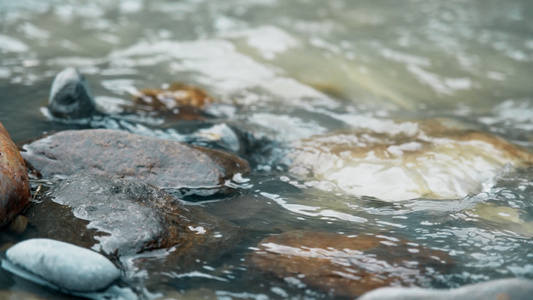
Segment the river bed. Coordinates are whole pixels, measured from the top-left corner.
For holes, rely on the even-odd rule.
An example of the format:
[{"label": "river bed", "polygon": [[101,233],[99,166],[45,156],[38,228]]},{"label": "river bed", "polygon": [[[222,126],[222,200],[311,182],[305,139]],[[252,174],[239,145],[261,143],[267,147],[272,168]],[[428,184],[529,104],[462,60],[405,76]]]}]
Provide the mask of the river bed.
[{"label": "river bed", "polygon": [[[162,87],[176,81],[200,87],[220,102],[213,113],[228,124],[274,142],[282,150],[301,140],[354,128],[391,134],[413,122],[445,118],[470,129],[501,137],[529,151],[533,150],[533,2],[527,0],[495,1],[395,1],[303,0],[293,1],[261,0],[245,1],[171,0],[72,1],[0,0],[0,120],[19,146],[44,134],[85,126],[50,120],[42,108],[46,105],[53,77],[65,67],[75,67],[86,76],[100,109],[111,116],[140,89]],[[199,266],[197,271],[180,273],[179,268],[166,274],[166,278],[153,283],[141,270],[136,274],[151,292],[165,294],[170,297],[255,299],[299,297],[327,298],[328,294],[312,287],[265,275],[249,267],[248,258],[258,242],[269,235],[294,230],[308,230],[406,239],[429,248],[445,252],[456,261],[452,271],[433,276],[428,286],[445,288],[508,277],[533,278],[533,171],[532,167],[507,170],[478,191],[456,199],[420,199],[385,202],[369,197],[355,196],[343,190],[320,188],[325,183],[299,177],[286,167],[285,152],[281,151],[252,162],[252,174],[233,183],[240,196],[211,199],[190,203],[243,227],[244,235],[239,245],[215,262]],[[136,133],[173,139],[179,136],[168,121],[140,116],[121,121],[98,124],[106,128],[120,127]],[[49,298],[49,291],[18,282],[1,270],[0,290],[31,292]]]}]

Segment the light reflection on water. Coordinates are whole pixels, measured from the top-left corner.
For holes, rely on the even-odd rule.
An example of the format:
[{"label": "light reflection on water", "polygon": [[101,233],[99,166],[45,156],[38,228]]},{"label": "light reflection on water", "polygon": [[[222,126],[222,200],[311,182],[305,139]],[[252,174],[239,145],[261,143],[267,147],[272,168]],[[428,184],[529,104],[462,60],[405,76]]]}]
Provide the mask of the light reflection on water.
[{"label": "light reflection on water", "polygon": [[[76,66],[86,75],[101,108],[111,115],[120,112],[119,106],[130,99],[132,91],[178,81],[199,86],[221,101],[218,118],[232,125],[279,142],[282,149],[289,142],[319,134],[355,127],[390,134],[410,130],[409,122],[395,123],[397,119],[425,119],[435,117],[448,117],[465,123],[472,128],[500,135],[512,142],[533,150],[533,99],[530,81],[533,76],[533,4],[528,0],[498,1],[450,1],[441,3],[422,1],[286,1],[266,0],[244,1],[156,1],[126,0],[110,3],[106,1],[4,1],[0,2],[0,120],[18,143],[35,138],[45,132],[86,127],[82,124],[62,124],[49,122],[38,108],[45,105],[52,77],[64,67]],[[249,276],[244,261],[250,248],[267,235],[295,229],[379,235],[403,239],[448,252],[458,263],[452,274],[438,275],[435,286],[456,286],[471,282],[513,276],[533,277],[533,257],[529,253],[533,231],[533,194],[531,169],[505,174],[494,186],[459,200],[410,200],[397,203],[385,203],[371,198],[351,196],[340,192],[328,193],[319,190],[332,190],[330,181],[306,182],[263,161],[240,198],[201,204],[209,211],[234,221],[249,233],[231,256],[212,267],[203,266],[191,273],[168,273],[171,284],[149,283],[164,290],[184,290],[191,295],[214,295],[219,297],[256,298],[306,294],[311,297],[322,297],[293,279],[269,282],[255,289],[249,288],[266,279],[259,274]],[[93,120],[92,127],[120,128],[139,133],[180,140],[188,140],[171,122],[155,118],[102,118]],[[14,285],[8,280],[0,283],[2,288]]]}]

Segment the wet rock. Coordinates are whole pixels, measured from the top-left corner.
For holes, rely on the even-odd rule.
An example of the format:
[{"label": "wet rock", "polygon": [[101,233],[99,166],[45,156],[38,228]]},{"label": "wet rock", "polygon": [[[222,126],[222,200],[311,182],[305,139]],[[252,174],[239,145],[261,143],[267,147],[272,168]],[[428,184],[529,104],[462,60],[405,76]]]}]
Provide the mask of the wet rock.
[{"label": "wet rock", "polygon": [[223,183],[238,173],[243,174],[249,172],[249,166],[246,161],[234,155],[218,150],[189,146],[178,142],[137,135],[121,131],[99,129],[101,130],[64,131],[24,146],[23,156],[33,167],[41,172],[44,177],[67,176],[80,173],[101,174],[116,176],[127,179],[142,180],[164,188],[181,189],[192,189],[197,194],[213,194],[225,188]]},{"label": "wet rock", "polygon": [[0,122],[0,228],[10,222],[29,202],[30,190],[28,177],[25,164],[17,148],[6,130]]},{"label": "wet rock", "polygon": [[[164,89],[145,89],[137,91],[133,94],[133,102],[129,103],[125,100],[121,106],[123,113],[146,113],[151,116],[158,116],[171,117],[175,119],[190,120],[199,120],[203,119],[202,115],[205,108],[215,101],[208,94],[199,88],[180,83],[173,83]],[[86,118],[90,117],[95,114],[101,114],[91,93],[89,85],[83,75],[74,68],[66,68],[56,75],[52,84],[47,111],[52,117],[70,120]]]},{"label": "wet rock", "polygon": [[430,276],[436,273],[445,273],[450,269],[453,263],[450,257],[445,253],[440,251],[427,249],[415,243],[390,238],[371,236],[352,236],[333,233],[305,231],[297,230],[267,237],[258,244],[258,250],[251,254],[251,262],[265,272],[273,274],[282,279],[296,281],[320,289],[333,296],[341,296],[356,297],[366,292],[380,287],[392,285],[421,286],[429,284],[431,280]]},{"label": "wet rock", "polygon": [[134,113],[145,112],[152,116],[160,116],[176,118],[183,120],[203,120],[203,112],[208,105],[214,102],[214,99],[209,96],[206,92],[196,87],[191,86],[176,82],[163,89],[145,89],[135,92],[132,105],[124,105],[125,112],[136,112]]},{"label": "wet rock", "polygon": [[20,215],[18,215],[11,223],[9,228],[11,232],[16,233],[14,234],[19,234],[25,231],[27,227],[28,223],[28,219],[24,216]]},{"label": "wet rock", "polygon": [[70,68],[64,70],[57,75],[52,86],[49,106],[42,111],[48,118],[61,122],[71,122],[91,128],[105,128],[126,130],[132,133],[179,141],[198,146],[225,150],[254,161],[257,157],[262,158],[265,146],[269,146],[273,143],[265,138],[256,137],[252,134],[242,130],[237,126],[231,125],[216,117],[233,115],[235,108],[231,106],[219,103],[200,88],[180,83],[174,83],[163,89],[146,89],[132,91],[133,101],[121,100],[108,107],[105,102],[96,102],[92,96],[85,78],[75,69]]},{"label": "wet rock", "polygon": [[507,231],[528,238],[533,237],[533,222],[524,219],[521,215],[524,211],[520,209],[506,206],[499,206],[492,203],[481,202],[476,204],[472,207],[463,211],[464,220],[474,220],[478,222],[483,222],[488,227],[493,229]]},{"label": "wet rock", "polygon": [[26,214],[31,224],[35,229],[37,237],[53,238],[113,255],[131,255],[150,250],[173,247],[171,255],[176,257],[189,256],[197,258],[203,255],[218,255],[228,249],[239,239],[238,228],[234,225],[203,212],[199,208],[183,206],[178,199],[150,184],[120,179],[111,179],[104,176],[92,175],[75,175],[66,179],[50,192],[50,199],[32,205]]},{"label": "wet rock", "polygon": [[460,288],[448,290],[438,290],[414,288],[401,288],[393,287],[381,288],[370,292],[362,296],[359,300],[423,300],[427,299],[438,300],[461,299],[480,300],[490,299],[505,300],[529,300],[533,294],[533,281],[522,279],[514,278],[512,279],[504,279],[475,284],[467,285]]},{"label": "wet rock", "polygon": [[370,119],[367,124],[362,124],[360,128],[314,137],[295,143],[293,151],[289,155],[292,160],[290,171],[308,181],[308,184],[326,190],[339,189],[345,193],[357,196],[370,196],[386,201],[392,201],[421,198],[434,199],[459,199],[471,194],[479,193],[483,188],[490,187],[500,174],[511,168],[533,165],[533,155],[527,151],[511,144],[500,138],[485,133],[464,129],[443,121],[405,122],[395,122]]},{"label": "wet rock", "polygon": [[59,73],[54,79],[50,93],[49,100],[48,111],[53,117],[67,119],[76,119],[87,118],[93,115],[96,111],[96,105],[93,97],[90,91],[89,86],[84,76],[75,69],[73,68],[67,68]]},{"label": "wet rock", "polygon": [[[95,252],[69,244],[49,239],[31,239],[17,244],[9,249],[6,253],[7,260],[2,262],[2,267],[7,270],[27,279],[34,281],[48,282],[60,289],[65,289],[71,291],[84,292],[88,292],[100,290],[108,286],[120,277],[120,271],[105,257]],[[32,279],[31,275],[37,277]]]}]

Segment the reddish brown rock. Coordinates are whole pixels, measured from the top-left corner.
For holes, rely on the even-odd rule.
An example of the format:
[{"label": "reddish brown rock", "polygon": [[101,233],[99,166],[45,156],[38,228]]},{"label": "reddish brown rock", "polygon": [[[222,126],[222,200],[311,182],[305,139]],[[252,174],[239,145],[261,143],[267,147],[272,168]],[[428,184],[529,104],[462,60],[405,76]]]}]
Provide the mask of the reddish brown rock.
[{"label": "reddish brown rock", "polygon": [[243,174],[249,172],[249,166],[246,161],[234,155],[222,151],[198,147],[193,147],[179,142],[138,135],[116,130],[97,129],[99,130],[64,131],[24,146],[23,156],[33,167],[41,172],[44,177],[65,176],[82,173],[116,176],[127,179],[144,181],[163,188],[179,188],[195,190],[205,194],[213,193],[225,188],[224,183],[238,173]]},{"label": "reddish brown rock", "polygon": [[125,107],[126,111],[131,110],[135,112],[143,112],[155,115],[172,116],[184,120],[203,120],[202,112],[206,107],[215,101],[208,94],[199,88],[179,83],[172,83],[167,89],[144,89],[139,91],[134,96],[134,101],[132,107]]},{"label": "reddish brown rock", "polygon": [[425,248],[415,243],[382,237],[370,236],[352,236],[323,232],[300,231],[296,230],[268,237],[259,243],[258,248],[251,256],[251,262],[262,270],[283,279],[289,277],[295,278],[312,287],[320,289],[333,296],[341,296],[356,297],[368,291],[385,286],[423,286],[428,284],[431,279],[428,275],[437,272],[445,273],[452,265],[452,260],[446,253]]},{"label": "reddish brown rock", "polygon": [[17,148],[6,130],[0,122],[0,227],[5,225],[13,219],[29,202],[29,181],[25,164]]}]

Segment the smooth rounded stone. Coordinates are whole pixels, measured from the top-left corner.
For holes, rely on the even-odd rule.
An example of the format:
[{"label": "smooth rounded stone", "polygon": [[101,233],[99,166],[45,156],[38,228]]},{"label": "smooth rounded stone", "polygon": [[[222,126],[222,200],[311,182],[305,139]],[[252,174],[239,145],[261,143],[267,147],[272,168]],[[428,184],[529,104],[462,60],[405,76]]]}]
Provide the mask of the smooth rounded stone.
[{"label": "smooth rounded stone", "polygon": [[299,282],[322,290],[332,296],[356,297],[368,291],[381,287],[393,285],[414,286],[424,286],[430,284],[432,275],[447,273],[453,265],[453,261],[445,252],[428,249],[415,243],[382,236],[360,236],[321,232],[295,230],[265,238],[257,245],[258,249],[251,254],[251,262],[260,269],[265,272],[273,274],[281,279]]},{"label": "smooth rounded stone", "polygon": [[75,69],[73,68],[67,68],[56,75],[52,84],[49,98],[48,111],[53,117],[67,119],[74,119],[87,118],[93,115],[96,111],[96,105],[93,97],[90,91],[89,86],[84,76]]},{"label": "smooth rounded stone", "polygon": [[149,250],[175,247],[171,254],[177,256],[192,254],[198,256],[205,255],[218,255],[231,247],[239,238],[239,231],[237,226],[205,213],[200,208],[183,206],[178,199],[154,186],[146,183],[121,179],[112,179],[104,176],[83,174],[78,174],[67,178],[49,192],[49,198],[31,206],[26,214],[31,224],[37,231],[36,236],[53,238],[113,255],[131,255]]},{"label": "smooth rounded stone", "polygon": [[105,257],[93,251],[63,242],[49,239],[31,239],[23,242],[19,243],[7,250],[6,254],[8,265],[2,264],[3,268],[9,271],[13,271],[12,267],[20,267],[24,270],[34,275],[38,276],[41,280],[49,282],[61,289],[80,292],[90,292],[100,290],[108,286],[120,277],[121,272]]},{"label": "smooth rounded stone", "polygon": [[182,189],[194,190],[198,194],[210,194],[218,192],[225,187],[225,181],[230,179],[238,173],[244,174],[249,172],[250,168],[246,161],[232,154],[217,150],[190,146],[179,142],[132,134],[117,130],[96,129],[77,131],[64,131],[44,138],[24,146],[23,156],[33,167],[41,172],[44,177],[51,177],[56,176],[63,177],[84,172],[92,174],[111,175],[127,179],[143,180],[163,188]]},{"label": "smooth rounded stone", "polygon": [[12,220],[25,207],[30,203],[30,194],[29,181],[25,164],[23,159],[20,154],[18,149],[11,139],[6,129],[0,124],[0,227],[4,226]]},{"label": "smooth rounded stone", "polygon": [[325,190],[340,190],[348,195],[373,197],[385,201],[395,201],[420,198],[431,199],[459,199],[471,194],[475,194],[491,186],[500,174],[513,168],[532,166],[533,162],[533,155],[527,151],[511,144],[500,138],[486,133],[463,129],[445,120],[438,120],[414,122],[396,122],[373,119],[364,119],[359,129],[349,130],[312,137],[293,144],[293,148],[289,154],[291,160],[290,171],[308,182],[306,184]]},{"label": "smooth rounded stone", "polygon": [[447,290],[412,288],[404,288],[392,287],[380,288],[363,295],[357,300],[425,300],[429,299],[434,300],[451,300],[455,299],[484,300],[490,299],[499,300],[528,300],[532,298],[533,292],[533,281],[524,279],[513,278],[507,279],[496,280],[475,284],[466,285],[460,288]]}]

